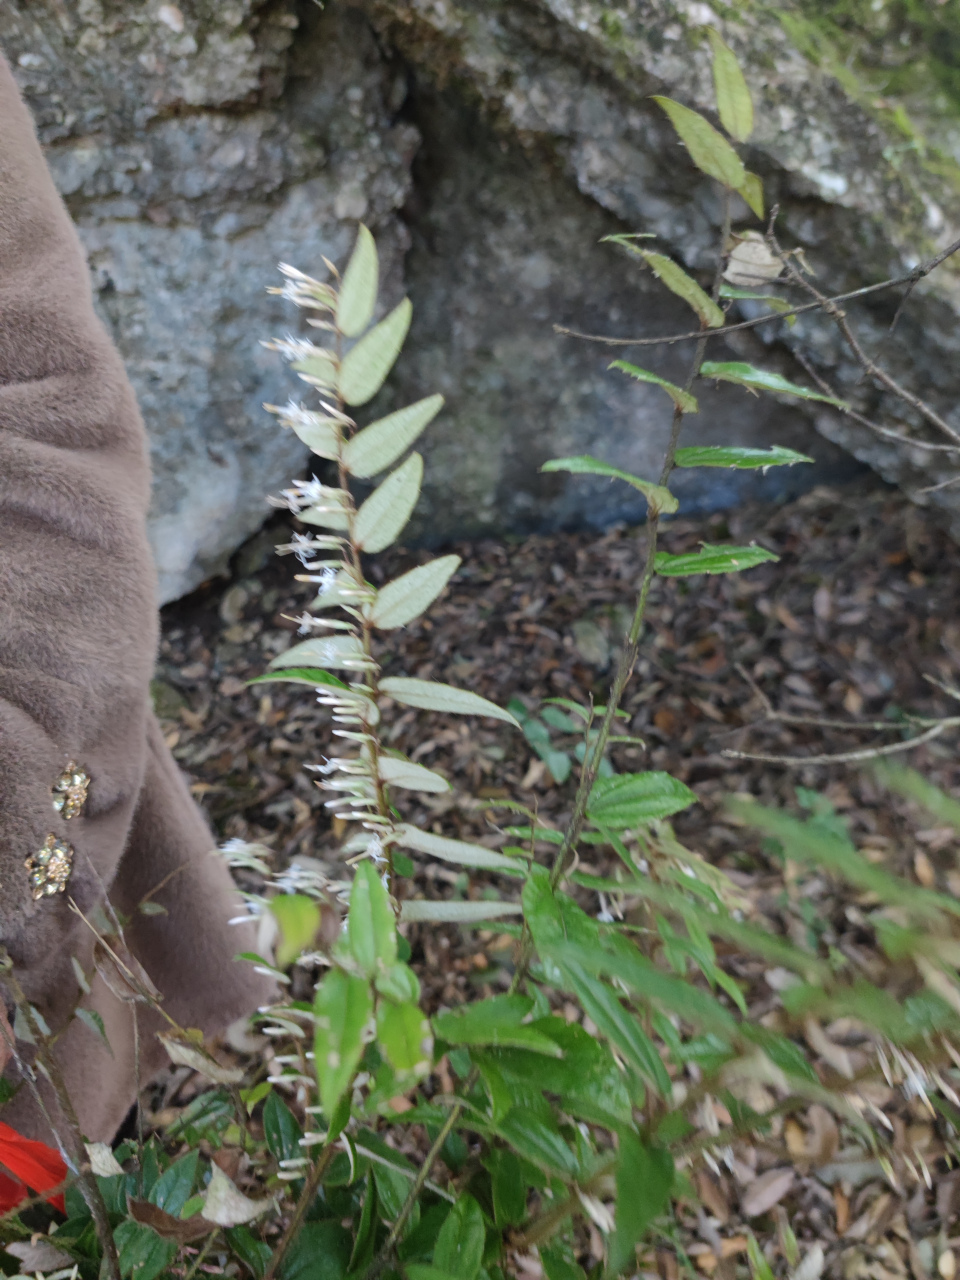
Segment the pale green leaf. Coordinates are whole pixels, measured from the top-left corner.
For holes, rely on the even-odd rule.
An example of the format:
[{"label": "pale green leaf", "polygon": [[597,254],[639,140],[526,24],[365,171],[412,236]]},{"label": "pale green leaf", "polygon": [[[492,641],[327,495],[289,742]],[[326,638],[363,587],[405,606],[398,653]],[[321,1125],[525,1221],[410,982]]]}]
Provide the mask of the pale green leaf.
[{"label": "pale green leaf", "polygon": [[384,972],[397,961],[397,951],[395,918],[387,891],[374,864],[368,860],[357,866],[351,890],[346,936],[347,944],[354,959],[366,977],[373,978],[380,972]]},{"label": "pale green leaf", "polygon": [[693,162],[700,170],[729,188],[737,190],[743,185],[745,178],[745,169],[738,155],[722,135],[700,114],[667,97],[654,95],[654,99],[667,115],[681,140],[686,146]]},{"label": "pale green leaf", "polygon": [[686,301],[703,322],[710,327],[721,327],[725,322],[724,313],[702,288],[677,264],[670,258],[658,253],[630,246],[630,251],[645,261],[654,273],[670,291]]},{"label": "pale green leaf", "polygon": [[318,413],[309,415],[305,412],[303,417],[290,422],[291,427],[300,440],[310,448],[312,452],[323,458],[334,460],[339,456],[339,433],[334,421]]},{"label": "pale green leaf", "polygon": [[[778,314],[790,313],[794,304],[783,298],[758,292],[752,289],[740,288],[725,282],[720,286],[720,297],[746,301],[754,301],[761,302]],[[796,322],[796,316],[792,314],[786,314],[786,323],[792,327]]]},{"label": "pale green leaf", "polygon": [[764,217],[765,205],[762,179],[757,174],[746,170],[744,182],[738,190],[739,193],[756,216],[761,219]]},{"label": "pale green leaf", "polygon": [[414,442],[439,411],[444,402],[443,396],[437,394],[396,411],[370,424],[351,438],[344,448],[344,465],[351,474],[362,479],[370,478],[389,467]]},{"label": "pale green leaf", "polygon": [[791,465],[802,462],[813,463],[812,458],[787,448],[776,446],[765,449],[741,447],[703,446],[691,446],[677,449],[675,459],[677,467],[725,467],[744,470],[765,469],[770,466]]},{"label": "pale green leaf", "polygon": [[379,278],[377,249],[373,236],[365,225],[359,224],[356,243],[340,284],[336,316],[337,327],[346,337],[355,337],[365,329],[372,319],[375,307]]},{"label": "pale green leaf", "polygon": [[334,354],[323,348],[317,348],[314,353],[292,363],[291,368],[298,373],[302,381],[321,390],[330,391],[337,387],[338,363]]},{"label": "pale green leaf", "polygon": [[694,396],[655,374],[625,361],[618,360],[611,363],[609,368],[621,370],[638,381],[654,384],[662,388],[670,397],[676,406],[685,413],[697,413],[699,408],[697,400]]},{"label": "pale green leaf", "polygon": [[591,792],[588,802],[587,816],[597,826],[615,831],[631,828],[670,816],[687,808],[696,802],[696,795],[684,783],[665,772],[650,771],[598,779]]},{"label": "pale green leaf", "polygon": [[366,980],[346,974],[343,970],[334,968],[329,971],[317,991],[314,1004],[315,1026],[315,1066],[323,1109],[328,1121],[333,1117],[337,1105],[349,1085],[363,1052],[365,1030],[373,1011],[372,993]]},{"label": "pale green leaf", "polygon": [[360,507],[355,520],[354,535],[361,550],[371,553],[380,552],[393,543],[407,523],[419,496],[423,473],[423,461],[421,455],[414,453],[404,463],[388,476]]},{"label": "pale green leaf", "polygon": [[655,571],[662,576],[673,577],[688,576],[701,573],[716,574],[743,571],[765,562],[777,561],[779,557],[766,549],[754,544],[744,547],[713,546],[703,542],[700,552],[675,555],[667,553],[657,553],[655,560]]},{"label": "pale green leaf", "polygon": [[456,714],[481,715],[506,721],[519,728],[519,724],[512,714],[479,695],[444,684],[404,677],[388,677],[381,680],[379,686],[382,691],[402,704],[423,709]]},{"label": "pale green leaf", "polygon": [[521,904],[501,901],[431,901],[406,899],[401,905],[400,922],[449,923],[468,924],[522,913]]},{"label": "pale green leaf", "polygon": [[707,27],[707,33],[713,52],[713,73],[718,113],[723,127],[732,138],[739,142],[747,141],[753,130],[754,116],[751,95],[735,55],[713,27]]},{"label": "pale green leaf", "polygon": [[349,668],[364,658],[362,647],[358,639],[352,635],[338,635],[312,638],[295,645],[275,657],[270,664],[270,669],[317,667],[326,669]]},{"label": "pale green leaf", "polygon": [[574,474],[592,474],[622,480],[639,490],[646,498],[652,511],[659,513],[674,513],[678,508],[678,501],[670,491],[664,487],[642,479],[598,460],[588,455],[580,455],[572,457],[550,460],[541,466],[541,471],[548,472],[564,471]]},{"label": "pale green leaf", "polygon": [[415,1003],[405,1002],[397,1004],[382,1000],[377,1011],[377,1028],[378,1040],[389,1061],[396,1071],[423,1076],[429,1071],[433,1052],[433,1038],[429,1022]]},{"label": "pale green leaf", "polygon": [[348,529],[349,525],[350,495],[344,490],[330,486],[324,486],[320,500],[310,507],[298,513],[298,520],[308,525],[340,531]]},{"label": "pale green leaf", "polygon": [[844,401],[792,383],[778,374],[741,362],[704,362],[701,368],[701,374],[704,378],[721,380],[740,385],[753,392],[764,391],[781,394],[787,394],[805,399],[825,402],[843,408],[848,407]]},{"label": "pale green leaf", "polygon": [[359,406],[368,402],[381,387],[401,350],[408,331],[412,314],[412,304],[405,298],[393,311],[356,343],[341,362],[338,384],[340,393],[347,405]]},{"label": "pale green leaf", "polygon": [[522,1022],[532,1007],[531,998],[520,995],[498,995],[474,1002],[434,1016],[433,1025],[436,1035],[450,1044],[521,1048],[556,1058],[562,1057],[562,1048],[542,1032]]},{"label": "pale green leaf", "polygon": [[450,788],[449,783],[439,774],[407,759],[382,755],[379,758],[379,775],[382,781],[402,788],[438,794],[449,792]]},{"label": "pale green leaf", "polygon": [[245,683],[251,685],[275,682],[296,683],[315,687],[322,685],[330,686],[344,690],[348,688],[346,684],[326,671],[317,668],[303,667],[295,667],[271,673],[267,673],[254,678]]},{"label": "pale green leaf", "polygon": [[446,862],[464,866],[494,870],[504,869],[513,871],[526,864],[479,845],[439,836],[433,833],[424,831],[410,824],[403,824],[394,830],[393,842],[403,847],[427,854]]},{"label": "pale green leaf", "polygon": [[300,894],[279,894],[270,900],[269,909],[279,925],[281,939],[275,949],[277,967],[281,969],[288,969],[301,953],[310,949],[319,930],[321,922],[320,906],[311,898]]},{"label": "pale green leaf", "polygon": [[369,614],[369,621],[381,629],[390,629],[406,625],[418,617],[430,606],[443,590],[462,561],[458,555],[448,555],[412,569],[386,585],[378,591]]}]

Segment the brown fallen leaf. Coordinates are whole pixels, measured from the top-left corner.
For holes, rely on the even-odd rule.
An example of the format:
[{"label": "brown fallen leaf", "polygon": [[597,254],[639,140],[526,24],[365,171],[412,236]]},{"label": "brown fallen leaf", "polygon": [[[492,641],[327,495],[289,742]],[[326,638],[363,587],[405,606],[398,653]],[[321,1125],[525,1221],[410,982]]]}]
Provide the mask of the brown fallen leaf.
[{"label": "brown fallen leaf", "polygon": [[755,1217],[766,1213],[783,1199],[792,1188],[795,1178],[794,1170],[789,1168],[775,1168],[761,1175],[748,1185],[741,1196],[741,1212],[747,1217]]},{"label": "brown fallen leaf", "polygon": [[186,1220],[179,1219],[147,1201],[128,1199],[128,1209],[131,1217],[136,1221],[151,1228],[164,1238],[174,1240],[179,1244],[183,1245],[200,1240],[216,1229],[216,1224],[210,1222],[198,1214]]},{"label": "brown fallen leaf", "polygon": [[105,939],[98,938],[94,946],[93,958],[97,971],[110,991],[123,1003],[156,1003],[162,1001],[162,996],[140,963],[127,948],[122,939],[115,935]]}]

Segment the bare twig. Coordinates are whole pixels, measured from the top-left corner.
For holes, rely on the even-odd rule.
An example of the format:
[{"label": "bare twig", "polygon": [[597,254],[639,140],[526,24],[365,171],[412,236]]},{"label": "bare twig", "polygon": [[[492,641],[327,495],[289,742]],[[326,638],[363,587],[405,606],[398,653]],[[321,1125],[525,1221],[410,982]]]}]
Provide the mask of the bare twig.
[{"label": "bare twig", "polygon": [[960,250],[960,239],[932,259],[905,275],[819,301],[801,305],[735,324],[704,331],[700,330],[654,338],[616,338],[604,335],[589,334],[556,325],[554,331],[562,335],[613,346],[652,346],[719,337],[774,321],[824,308],[824,302],[835,304],[863,297],[907,284],[910,291],[922,279],[948,258]]},{"label": "bare twig", "polygon": [[[858,731],[887,731],[903,729],[903,723],[891,721],[855,721],[797,715],[775,708],[765,693],[753,679],[742,664],[736,662],[735,669],[749,686],[762,705],[765,713],[766,720],[792,725]],[[918,721],[912,721],[927,726],[940,721]],[[742,728],[751,726],[741,726],[730,732],[740,732]]]},{"label": "bare twig", "polygon": [[300,1196],[289,1221],[277,1246],[274,1250],[262,1280],[273,1280],[306,1213],[312,1204],[322,1182],[323,1177],[336,1149],[334,1143],[328,1143],[313,1166],[305,1182]]},{"label": "bare twig", "polygon": [[749,760],[795,767],[800,766],[858,762],[907,751],[924,744],[939,736],[947,729],[960,725],[960,717],[953,717],[940,722],[921,734],[901,742],[835,754],[825,754],[803,757],[745,753],[725,748],[720,754],[725,759]]}]

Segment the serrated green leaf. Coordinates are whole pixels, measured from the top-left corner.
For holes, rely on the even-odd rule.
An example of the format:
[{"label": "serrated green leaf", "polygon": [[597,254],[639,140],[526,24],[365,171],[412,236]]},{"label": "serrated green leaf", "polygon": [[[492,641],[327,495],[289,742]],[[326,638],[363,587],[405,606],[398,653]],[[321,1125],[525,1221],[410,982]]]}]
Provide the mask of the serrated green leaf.
[{"label": "serrated green leaf", "polygon": [[390,785],[442,795],[450,790],[449,782],[439,774],[405,758],[383,755],[379,756],[379,774],[381,779]]},{"label": "serrated green leaf", "polygon": [[695,804],[698,797],[683,783],[666,772],[650,771],[598,779],[589,795],[587,817],[599,827],[615,831],[628,829],[672,815]]},{"label": "serrated green leaf", "polygon": [[454,923],[467,924],[523,913],[520,903],[490,900],[474,901],[432,901],[407,899],[401,905],[400,922]]},{"label": "serrated green leaf", "polygon": [[699,409],[698,402],[694,396],[655,374],[625,361],[617,360],[610,364],[608,368],[621,370],[636,380],[660,386],[670,397],[676,406],[685,413],[697,413]]},{"label": "serrated green leaf", "polygon": [[452,864],[493,870],[508,869],[512,871],[526,864],[482,846],[439,836],[431,832],[424,831],[410,824],[402,824],[394,830],[393,842],[403,847],[427,854]]},{"label": "serrated green leaf", "polygon": [[701,573],[717,574],[743,571],[765,562],[775,562],[780,558],[763,547],[752,544],[745,547],[713,546],[702,542],[700,552],[675,555],[663,552],[655,554],[655,571],[662,576],[673,577],[689,576]]},{"label": "serrated green leaf", "polygon": [[277,966],[281,969],[288,969],[301,953],[310,949],[320,928],[321,916],[319,905],[309,896],[297,894],[279,894],[270,901],[269,908],[280,928],[280,940],[275,949]]},{"label": "serrated green leaf", "polygon": [[654,99],[667,115],[681,140],[685,144],[693,162],[700,170],[729,188],[737,190],[742,186],[745,178],[745,169],[738,155],[722,135],[700,114],[667,97],[654,95]]},{"label": "serrated green leaf", "polygon": [[577,1158],[564,1139],[548,1104],[541,1098],[539,1107],[528,1103],[522,1107],[511,1108],[497,1123],[496,1128],[500,1135],[505,1138],[520,1156],[547,1171],[571,1178],[575,1177],[579,1171]]},{"label": "serrated green leaf", "polygon": [[370,979],[387,969],[397,961],[396,923],[388,893],[375,866],[366,860],[357,866],[351,890],[346,937],[349,950],[361,971]]},{"label": "serrated green leaf", "polygon": [[725,322],[724,313],[702,288],[676,263],[667,256],[652,251],[631,247],[630,251],[645,261],[654,273],[670,291],[688,303],[701,320],[710,327],[721,327]]},{"label": "serrated green leaf", "polygon": [[[541,472],[568,472],[572,474],[587,474],[603,476],[624,481],[641,492],[647,500],[650,510],[657,513],[674,513],[678,508],[678,500],[664,487],[642,479],[587,455],[581,455],[551,460],[542,465]],[[623,362],[617,362],[618,367]]]},{"label": "serrated green leaf", "polygon": [[526,1214],[527,1188],[523,1176],[522,1166],[516,1154],[506,1149],[492,1147],[482,1161],[490,1176],[495,1221],[498,1227],[517,1225],[522,1222]]},{"label": "serrated green leaf", "polygon": [[356,343],[342,360],[338,380],[340,394],[348,405],[359,406],[368,402],[381,387],[401,350],[408,331],[412,315],[412,304],[405,298],[393,311]]},{"label": "serrated green leaf", "polygon": [[342,681],[319,668],[299,667],[293,667],[273,673],[265,673],[246,682],[247,686],[275,682],[285,682],[315,686],[325,685],[347,690],[349,686]]},{"label": "serrated green leaf", "polygon": [[753,392],[764,391],[781,394],[788,394],[804,399],[826,402],[846,409],[846,402],[792,383],[778,374],[757,368],[742,362],[705,362],[701,367],[701,377],[725,381],[740,385]]},{"label": "serrated green leaf", "polygon": [[386,469],[410,447],[443,406],[444,397],[437,394],[396,411],[370,424],[351,438],[343,448],[344,465],[351,474],[362,479],[370,478]]},{"label": "serrated green leaf", "polygon": [[365,1029],[373,1010],[373,1000],[367,981],[347,974],[341,969],[331,969],[317,990],[314,1007],[316,1029],[315,1044],[315,1064],[323,1109],[329,1120],[351,1080],[362,1055]]},{"label": "serrated green leaf", "polygon": [[616,1178],[617,1196],[615,1230],[610,1240],[608,1274],[612,1276],[626,1270],[632,1273],[636,1268],[635,1248],[652,1222],[667,1209],[674,1180],[674,1161],[667,1149],[645,1145],[634,1133],[625,1132],[620,1135]]},{"label": "serrated green leaf", "polygon": [[723,127],[732,138],[739,142],[747,141],[753,130],[754,116],[751,95],[736,57],[714,28],[708,26],[707,33],[713,52],[713,74],[718,112]]},{"label": "serrated green leaf", "polygon": [[425,1075],[430,1069],[433,1047],[433,1039],[429,1023],[416,1004],[406,1002],[397,1004],[383,1000],[378,1009],[377,1018],[378,1040],[392,1066],[399,1072],[412,1072],[419,1076]]},{"label": "serrated green leaf", "polygon": [[452,1045],[466,1045],[514,1047],[555,1058],[562,1057],[562,1050],[556,1042],[522,1022],[532,1008],[529,997],[504,995],[481,1000],[435,1016],[433,1022],[435,1034]]},{"label": "serrated green leaf", "polygon": [[458,1280],[476,1280],[482,1263],[486,1237],[486,1231],[482,1212],[476,1200],[470,1194],[463,1194],[458,1199],[445,1220],[438,1235],[433,1256],[433,1265]]},{"label": "serrated green leaf", "polygon": [[337,328],[347,337],[355,337],[365,329],[372,319],[376,302],[379,278],[378,255],[374,238],[366,226],[361,223],[358,228],[357,240],[340,284],[336,315]]},{"label": "serrated green leaf", "polygon": [[297,644],[274,658],[269,665],[271,670],[291,668],[319,667],[326,669],[348,668],[364,656],[362,647],[357,637],[347,634],[312,638]]},{"label": "serrated green leaf", "polygon": [[374,626],[384,630],[404,626],[418,617],[435,601],[461,563],[461,556],[447,555],[408,571],[379,590],[370,610],[369,619]]},{"label": "serrated green leaf", "polygon": [[813,459],[788,448],[776,446],[765,449],[740,447],[704,446],[677,448],[675,459],[677,467],[726,467],[745,470],[765,469],[770,466],[791,465],[802,462],[813,463]]},{"label": "serrated green leaf", "polygon": [[763,184],[758,174],[746,170],[744,184],[737,190],[744,200],[757,217],[763,219],[765,210]]},{"label": "serrated green leaf", "polygon": [[419,496],[423,473],[423,461],[421,455],[414,453],[384,480],[359,508],[354,525],[354,536],[361,550],[370,553],[380,552],[393,543],[407,523]]},{"label": "serrated green leaf", "polygon": [[452,714],[480,715],[505,721],[520,729],[519,723],[512,714],[481,696],[440,683],[404,677],[388,677],[380,681],[379,688],[402,705]]}]

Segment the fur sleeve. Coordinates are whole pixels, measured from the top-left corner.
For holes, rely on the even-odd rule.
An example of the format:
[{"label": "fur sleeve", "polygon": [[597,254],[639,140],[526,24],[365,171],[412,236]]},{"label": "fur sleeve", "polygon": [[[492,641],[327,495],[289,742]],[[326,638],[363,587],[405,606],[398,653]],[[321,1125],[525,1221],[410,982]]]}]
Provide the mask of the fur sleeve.
[{"label": "fur sleeve", "polygon": [[[70,950],[77,925],[64,892],[34,900],[24,862],[51,835],[75,850],[68,894],[87,910],[111,883],[126,840],[144,768],[147,700],[156,642],[155,580],[144,525],[150,485],[145,432],[118,354],[94,311],[88,272],[80,242],[49,175],[28,114],[7,64],[0,58],[0,940],[23,969],[28,988],[40,996],[51,957]],[[92,780],[83,812],[69,821],[53,807],[51,788],[69,761],[85,767]]]}]

